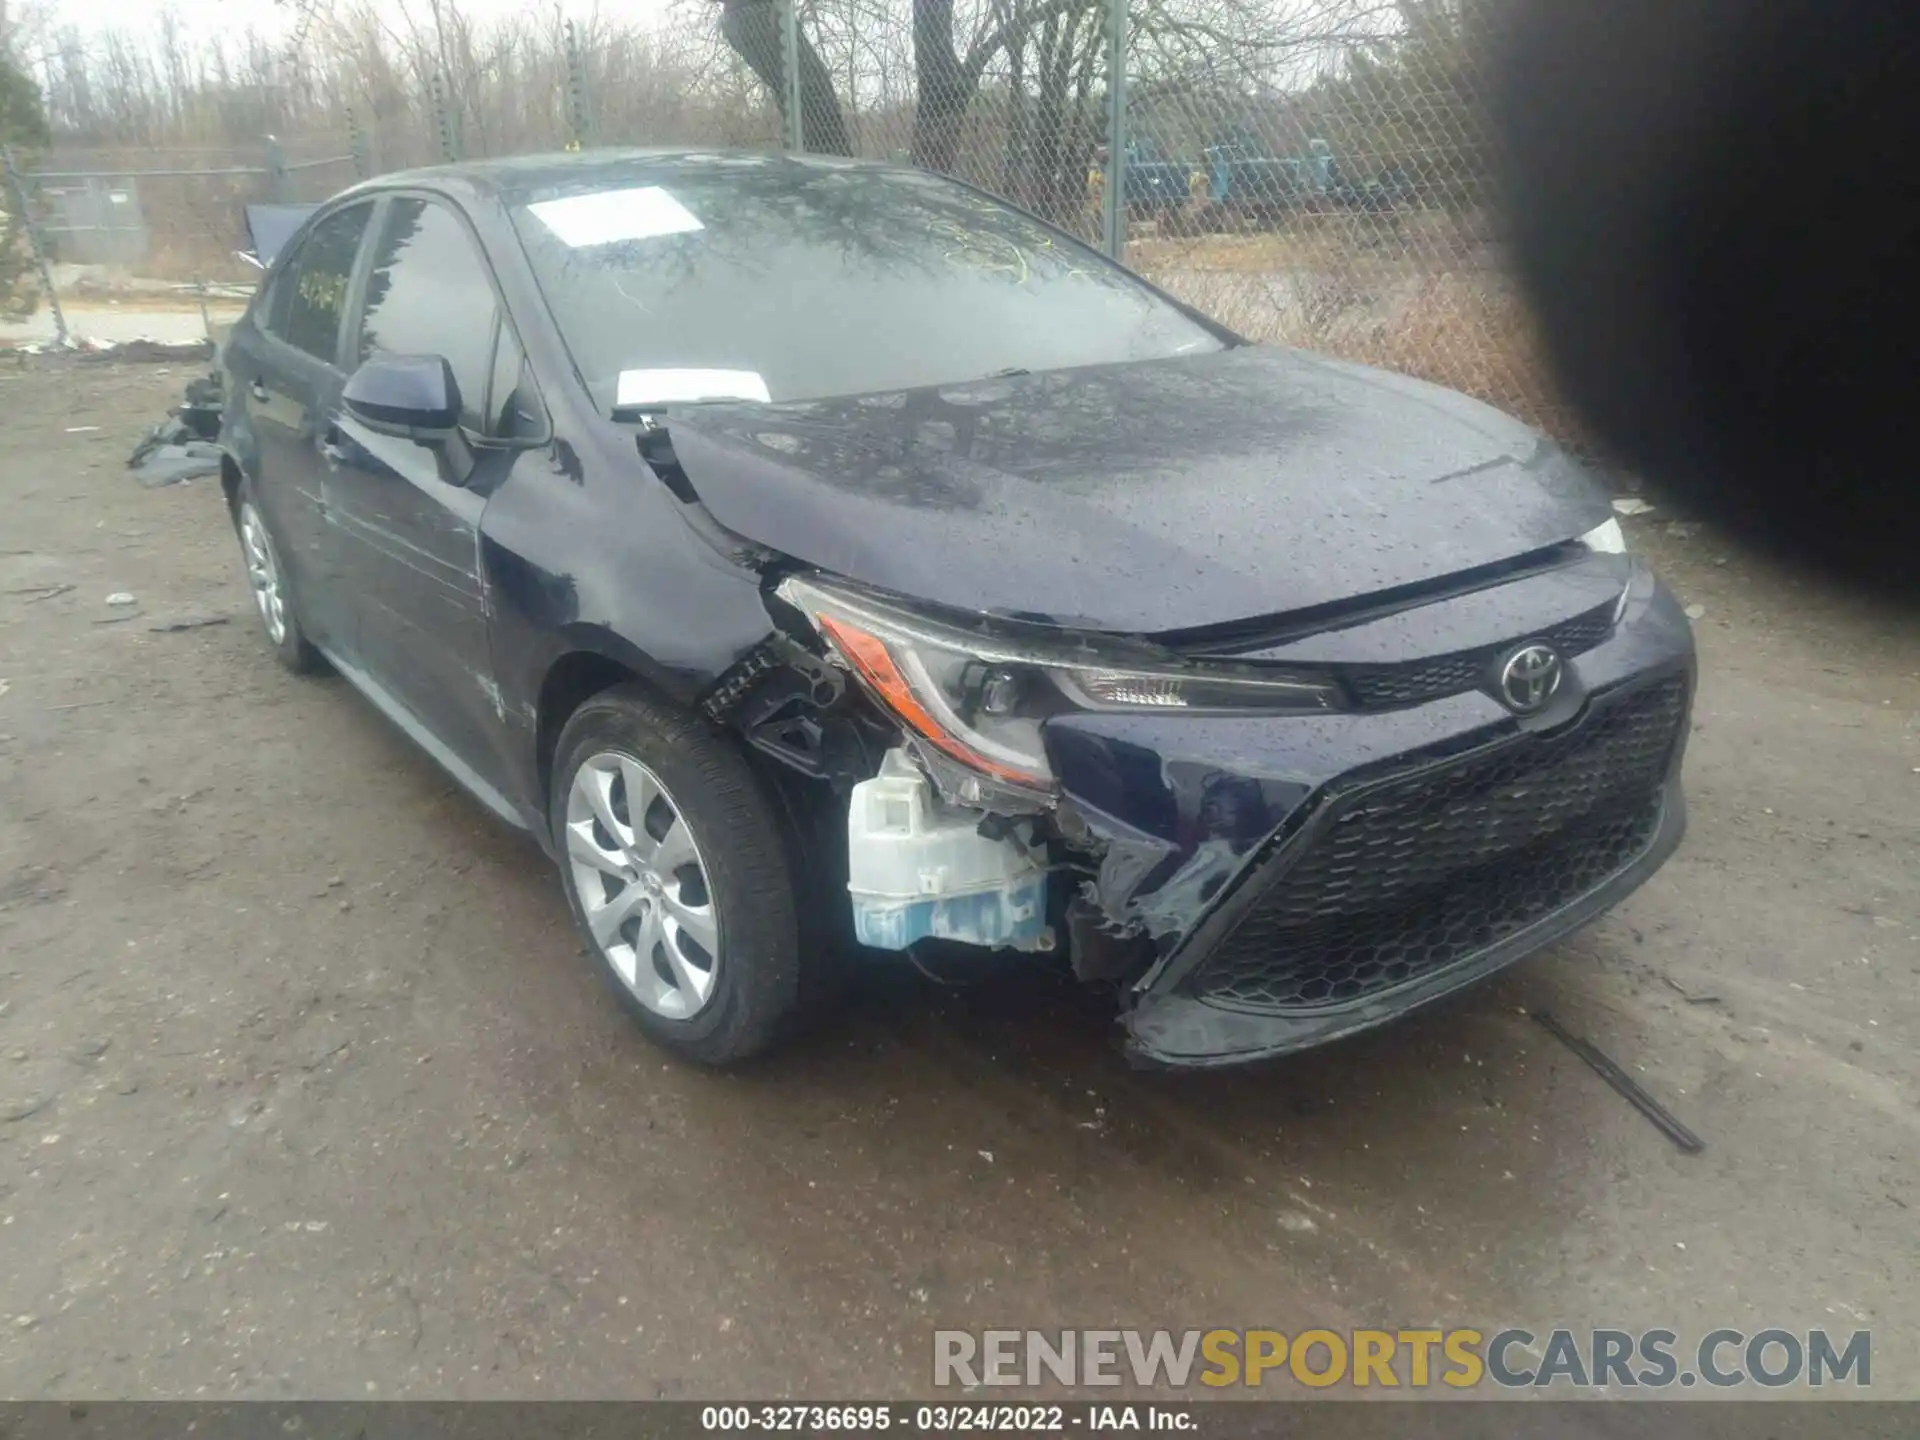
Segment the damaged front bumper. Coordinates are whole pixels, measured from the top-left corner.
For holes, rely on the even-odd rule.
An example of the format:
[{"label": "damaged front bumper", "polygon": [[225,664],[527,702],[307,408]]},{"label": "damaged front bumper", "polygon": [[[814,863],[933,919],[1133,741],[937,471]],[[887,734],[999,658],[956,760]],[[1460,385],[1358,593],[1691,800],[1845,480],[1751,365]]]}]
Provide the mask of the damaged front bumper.
[{"label": "damaged front bumper", "polygon": [[[1281,1054],[1371,1027],[1481,978],[1587,921],[1644,881],[1678,845],[1685,815],[1678,779],[1694,683],[1693,637],[1678,603],[1643,567],[1600,556],[1295,640],[1269,641],[1273,670],[1109,656],[1090,642],[968,631],[813,582],[784,582],[778,594],[831,642],[811,673],[754,700],[723,711],[759,747],[843,793],[854,928],[867,944],[902,950],[928,939],[1066,953],[1079,979],[1117,985],[1132,1054],[1163,1065],[1221,1065]],[[1497,678],[1521,650],[1516,633],[1559,653],[1559,683],[1538,711],[1520,715],[1494,698]],[[1018,697],[1048,694],[1036,675],[1073,700],[1080,675],[1119,681],[1131,704],[994,705],[995,684]],[[1312,703],[1335,683],[1353,697],[1340,707]],[[1237,710],[1234,686],[1248,687],[1262,708]],[[793,705],[820,707],[822,720],[794,716]],[[859,683],[827,682],[838,667]]]},{"label": "damaged front bumper", "polygon": [[1345,999],[1283,1007],[1238,1008],[1206,992],[1190,979],[1204,957],[1231,929],[1236,908],[1222,906],[1182,950],[1190,965],[1141,991],[1124,1017],[1131,1055],[1150,1063],[1180,1067],[1219,1066],[1281,1056],[1375,1027],[1475,983],[1543,948],[1611,908],[1651,876],[1677,848],[1685,829],[1685,802],[1676,777],[1662,788],[1658,817],[1637,857],[1589,889],[1497,937],[1474,944],[1452,960],[1429,969],[1415,968],[1407,979]]},{"label": "damaged front bumper", "polygon": [[1123,983],[1130,1053],[1147,1062],[1184,1066],[1224,1065],[1284,1054],[1377,1025],[1483,978],[1590,920],[1642,883],[1677,847],[1686,815],[1678,779],[1695,672],[1690,630],[1673,596],[1651,581],[1630,599],[1610,637],[1568,663],[1568,692],[1536,723],[1517,719],[1478,689],[1404,709],[1311,718],[1061,715],[1048,723],[1047,746],[1067,806],[1104,849],[1097,878],[1084,890],[1075,944],[1096,936],[1142,955]]}]

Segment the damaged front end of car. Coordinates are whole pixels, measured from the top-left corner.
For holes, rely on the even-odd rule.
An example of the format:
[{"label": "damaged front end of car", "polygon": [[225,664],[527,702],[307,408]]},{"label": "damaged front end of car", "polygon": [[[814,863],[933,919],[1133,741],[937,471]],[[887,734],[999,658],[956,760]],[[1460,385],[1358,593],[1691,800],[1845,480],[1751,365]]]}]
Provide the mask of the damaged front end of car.
[{"label": "damaged front end of car", "polygon": [[[704,708],[785,769],[820,782],[844,810],[847,885],[856,939],[876,949],[904,950],[926,940],[1044,953],[1065,950],[1079,978],[1125,983],[1144,974],[1182,927],[1179,904],[1152,884],[1176,846],[1110,816],[1086,812],[1061,786],[1048,752],[1048,722],[1064,715],[1328,713],[1339,693],[1324,681],[1267,667],[1197,666],[1149,643],[911,607],[857,584],[812,573],[779,577],[767,597],[780,631],[717,684]],[[1160,898],[1134,914],[1128,901],[1150,889]]]},{"label": "damaged front end of car", "polygon": [[1143,973],[1156,956],[1152,932],[1141,920],[1102,903],[1103,873],[1109,899],[1131,896],[1137,884],[1116,891],[1106,867],[1119,855],[1136,852],[1121,823],[1085,815],[1059,784],[1046,740],[1049,723],[1062,715],[1164,713],[1323,714],[1338,705],[1338,691],[1324,680],[1269,667],[1195,666],[1152,644],[905,607],[855,585],[813,576],[786,578],[775,592],[790,621],[804,624],[900,729],[903,744],[888,753],[878,774],[854,788],[849,811],[849,886],[858,938],[890,950],[932,939],[1042,951],[1065,947],[1081,978],[1125,981]]},{"label": "damaged front end of car", "polygon": [[[1130,1055],[1152,1063],[1200,1067],[1280,1055],[1370,1027],[1475,981],[1587,921],[1643,882],[1676,847],[1685,821],[1677,778],[1694,678],[1692,634],[1677,602],[1627,550],[1605,500],[1579,468],[1511,420],[1409,382],[1245,347],[1209,357],[834,401],[701,406],[641,435],[642,454],[732,563],[754,571],[773,635],[718,679],[705,708],[806,791],[792,807],[817,858],[816,891],[845,892],[853,935],[883,952],[951,942],[942,970],[977,948],[1044,955],[1116,993]],[[1530,705],[1502,696],[1502,669],[1524,653],[1552,659],[1552,681]],[[1097,444],[1056,423],[1063,406],[1101,416]],[[1274,413],[1256,402],[1275,393],[1314,403]],[[1155,416],[1115,442],[1109,420]]]},{"label": "damaged front end of car", "polygon": [[1212,1065],[1281,1054],[1368,1027],[1476,980],[1589,919],[1639,884],[1671,854],[1685,823],[1677,777],[1692,683],[1691,636],[1671,596],[1638,566],[1548,710],[1519,720],[1477,684],[1418,703],[1370,704],[1340,667],[1283,666],[1199,655],[1150,641],[943,611],[815,571],[784,571],[767,582],[777,635],[721,681],[706,708],[790,772],[815,779],[826,826],[845,829],[844,874],[856,939],[879,950],[907,950],[929,941],[1057,956],[1081,980],[1115,988],[1133,1057],[1162,1065]]}]

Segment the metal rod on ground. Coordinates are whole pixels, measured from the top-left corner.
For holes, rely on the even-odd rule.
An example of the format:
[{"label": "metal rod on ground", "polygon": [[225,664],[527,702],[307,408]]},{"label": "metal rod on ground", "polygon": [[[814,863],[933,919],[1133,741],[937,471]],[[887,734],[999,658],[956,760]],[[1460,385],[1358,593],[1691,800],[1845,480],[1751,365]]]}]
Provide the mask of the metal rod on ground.
[{"label": "metal rod on ground", "polygon": [[[341,155],[318,157],[313,159],[287,163],[280,168],[282,174],[298,171],[358,162],[355,155]],[[142,171],[137,173],[143,174],[154,173]]]},{"label": "metal rod on ground", "polygon": [[264,139],[266,168],[269,178],[269,197],[275,203],[285,203],[287,196],[287,165],[284,149],[274,135],[267,135]]},{"label": "metal rod on ground", "polygon": [[1533,1011],[1535,1020],[1570,1049],[1658,1128],[1684,1153],[1697,1154],[1704,1150],[1705,1144],[1607,1056],[1590,1043],[1566,1030],[1552,1015],[1543,1011]]},{"label": "metal rod on ground", "polygon": [[1126,126],[1126,56],[1128,0],[1108,0],[1108,101],[1106,159],[1103,189],[1103,247],[1113,259],[1123,259],[1126,236],[1126,163],[1125,148]]},{"label": "metal rod on ground", "polygon": [[209,345],[215,344],[207,298],[208,293],[206,283],[203,277],[196,275],[193,280],[200,315],[203,325],[203,334]]},{"label": "metal rod on ground", "polygon": [[798,153],[806,150],[801,100],[801,88],[799,68],[799,37],[798,0],[786,0],[780,7],[783,30],[783,73],[788,150]]},{"label": "metal rod on ground", "polygon": [[[109,172],[114,175],[135,178],[163,177],[178,178],[205,177],[260,176],[277,173],[265,166],[240,166],[208,168],[147,168]],[[36,183],[51,181],[97,181],[104,178],[103,173],[96,171],[35,171],[32,177]],[[312,163],[336,163],[332,159]]]},{"label": "metal rod on ground", "polygon": [[56,345],[66,349],[72,342],[33,214],[28,192],[16,164],[13,149],[9,146],[0,147],[0,154],[3,158],[6,181],[14,199],[21,226],[26,234],[29,246],[56,328]]}]

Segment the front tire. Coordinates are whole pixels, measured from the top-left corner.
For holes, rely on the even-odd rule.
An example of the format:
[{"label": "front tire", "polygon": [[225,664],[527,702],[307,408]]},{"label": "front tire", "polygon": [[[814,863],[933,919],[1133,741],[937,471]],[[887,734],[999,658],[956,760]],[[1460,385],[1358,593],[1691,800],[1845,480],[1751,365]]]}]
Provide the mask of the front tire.
[{"label": "front tire", "polygon": [[705,723],[662,704],[640,687],[627,684],[592,697],[571,715],[558,741],[548,814],[569,902],[588,949],[641,1029],[653,1040],[689,1059],[718,1067],[746,1060],[775,1043],[800,1005],[802,960],[793,862],[781,814],[733,741]]}]

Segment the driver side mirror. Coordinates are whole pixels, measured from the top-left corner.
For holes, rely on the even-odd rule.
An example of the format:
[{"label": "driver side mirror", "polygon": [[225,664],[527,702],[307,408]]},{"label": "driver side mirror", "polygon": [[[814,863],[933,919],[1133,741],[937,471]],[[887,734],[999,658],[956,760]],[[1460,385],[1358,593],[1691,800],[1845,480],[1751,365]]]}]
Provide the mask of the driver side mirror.
[{"label": "driver side mirror", "polygon": [[343,407],[353,419],[378,434],[411,440],[434,450],[442,479],[452,485],[464,485],[474,469],[475,457],[460,427],[461,401],[459,386],[448,361],[440,355],[396,355],[380,353],[369,357],[347,378],[342,397]]}]

